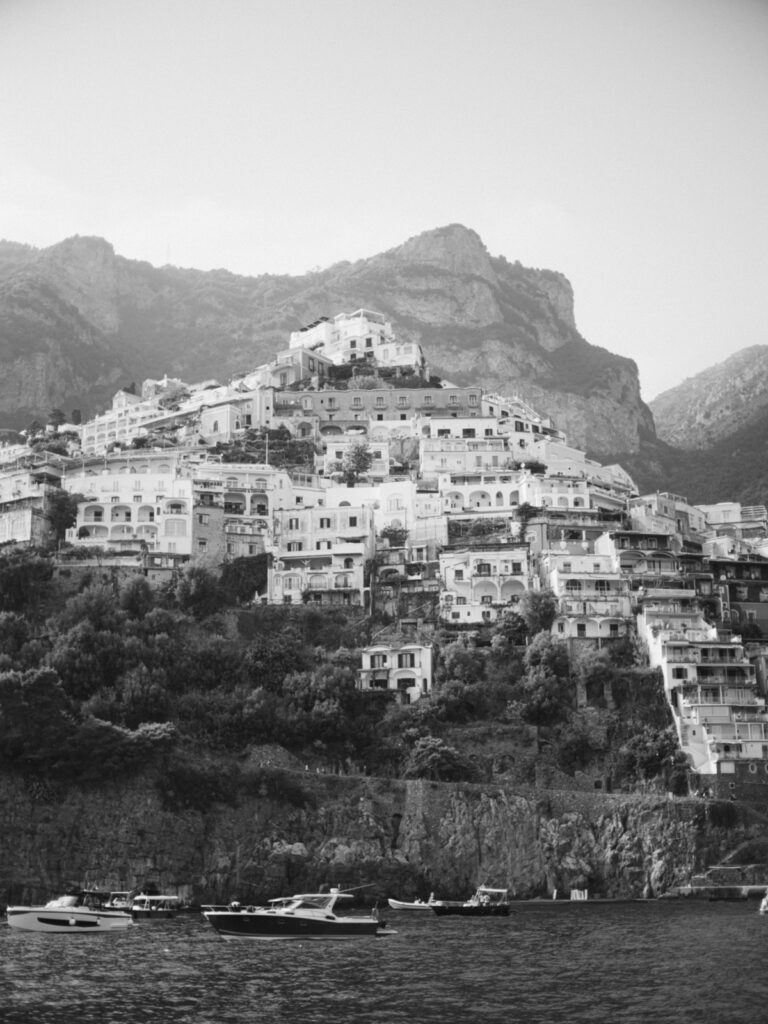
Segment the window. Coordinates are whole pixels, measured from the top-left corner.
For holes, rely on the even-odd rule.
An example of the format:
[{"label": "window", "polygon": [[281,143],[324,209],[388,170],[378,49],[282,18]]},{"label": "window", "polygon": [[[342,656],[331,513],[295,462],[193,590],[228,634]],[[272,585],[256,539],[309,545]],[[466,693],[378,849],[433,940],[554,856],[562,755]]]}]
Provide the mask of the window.
[{"label": "window", "polygon": [[290,517],[288,523],[288,530],[296,531],[300,529],[300,522],[299,518],[295,517]]},{"label": "window", "polygon": [[198,542],[197,547],[198,545],[198,550],[203,551],[207,549],[207,540],[203,539],[199,539]]},{"label": "window", "polygon": [[210,518],[208,514],[200,513],[197,516],[197,521],[199,525],[208,525]]},{"label": "window", "polygon": [[319,529],[331,529],[331,519],[328,517],[321,517],[319,521]]},{"label": "window", "polygon": [[375,405],[378,407],[383,407],[385,404],[385,398],[382,396],[376,396],[375,401]]},{"label": "window", "polygon": [[356,516],[350,516],[349,519],[349,526],[352,527],[357,527],[358,525],[358,517]]},{"label": "window", "polygon": [[580,623],[577,626],[577,637],[586,637],[586,624]]},{"label": "window", "polygon": [[491,576],[491,567],[490,563],[478,563],[476,569],[477,575],[486,576]]},{"label": "window", "polygon": [[478,398],[476,394],[470,394],[468,397],[468,402],[470,406],[476,406],[478,403]]},{"label": "window", "polygon": [[489,595],[482,595],[480,603],[483,605],[490,605],[492,602],[492,597]]},{"label": "window", "polygon": [[114,504],[119,503],[120,499],[119,496],[112,496],[111,499],[111,503]]},{"label": "window", "polygon": [[136,503],[141,503],[142,501],[142,495],[140,494],[137,494],[133,495],[133,502]]},{"label": "window", "polygon": [[287,550],[290,552],[298,552],[302,550],[303,546],[302,542],[289,542],[287,545]]},{"label": "window", "polygon": [[382,668],[387,666],[387,654],[375,654],[371,656],[371,668]]},{"label": "window", "polygon": [[464,569],[456,569],[454,573],[454,579],[457,581],[464,581]]},{"label": "window", "polygon": [[466,597],[461,596],[457,596],[456,601],[456,605],[466,605],[467,601]]},{"label": "window", "polygon": [[512,574],[518,575],[522,573],[523,569],[522,568],[522,562],[512,562]]},{"label": "window", "polygon": [[459,404],[459,400],[458,396],[454,395],[450,395],[449,398],[449,404],[452,405],[457,405]]},{"label": "window", "polygon": [[398,656],[398,668],[415,668],[415,653],[400,653]]}]

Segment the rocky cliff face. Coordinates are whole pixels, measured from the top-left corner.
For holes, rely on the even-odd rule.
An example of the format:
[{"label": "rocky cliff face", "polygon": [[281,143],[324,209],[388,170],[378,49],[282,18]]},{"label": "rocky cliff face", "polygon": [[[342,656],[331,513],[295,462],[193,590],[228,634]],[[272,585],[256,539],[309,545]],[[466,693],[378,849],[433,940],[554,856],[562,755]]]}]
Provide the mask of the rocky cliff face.
[{"label": "rocky cliff face", "polygon": [[0,355],[5,371],[0,391],[0,425],[23,427],[31,416],[45,417],[51,407],[79,408],[86,418],[106,406],[117,387],[166,372],[191,382],[214,377],[222,380],[268,360],[287,343],[289,332],[320,316],[366,307],[381,311],[390,318],[398,336],[421,343],[432,371],[458,384],[479,384],[503,394],[518,394],[552,417],[574,442],[594,453],[637,450],[642,437],[654,435],[653,418],[641,399],[635,363],[588,344],[576,330],[572,287],[561,273],[527,268],[490,255],[475,231],[452,225],[416,236],[388,252],[299,277],[240,277],[221,271],[206,273],[125,260],[100,238],[74,238],[42,251],[7,243],[0,244]]},{"label": "rocky cliff face", "polygon": [[668,444],[687,450],[706,449],[750,425],[768,411],[768,346],[753,346],[737,353],[725,361],[705,370],[655,398],[650,404],[656,423],[658,436]]},{"label": "rocky cliff face", "polygon": [[157,796],[151,780],[123,787],[62,791],[5,776],[0,783],[0,901],[19,902],[46,896],[73,882],[122,889],[151,884],[206,903],[234,897],[254,902],[327,883],[349,887],[374,883],[370,891],[380,896],[434,893],[451,899],[470,892],[479,882],[508,887],[517,897],[544,896],[556,889],[588,888],[592,894],[613,897],[655,895],[687,881],[693,873],[718,860],[750,831],[728,804],[731,817],[724,828],[711,813],[717,805],[652,798],[544,791],[524,792],[508,788],[307,775],[296,772],[290,785],[291,798],[277,802],[264,791],[203,810],[169,810]]}]

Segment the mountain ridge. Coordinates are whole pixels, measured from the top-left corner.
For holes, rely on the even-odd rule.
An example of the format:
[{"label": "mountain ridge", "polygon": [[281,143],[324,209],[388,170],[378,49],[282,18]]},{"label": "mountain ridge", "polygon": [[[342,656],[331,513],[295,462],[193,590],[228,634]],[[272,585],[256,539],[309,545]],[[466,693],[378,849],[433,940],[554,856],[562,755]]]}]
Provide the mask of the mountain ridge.
[{"label": "mountain ridge", "polygon": [[597,453],[617,446],[636,452],[642,436],[655,436],[652,414],[641,398],[636,363],[588,343],[576,330],[573,290],[563,273],[532,268],[490,254],[475,230],[454,224],[415,235],[383,253],[296,277],[281,275],[240,276],[225,270],[205,271],[151,265],[117,255],[109,241],[78,235],[41,250],[7,242],[0,245],[0,356],[7,368],[0,390],[0,426],[22,426],[31,418],[44,416],[51,407],[80,408],[85,419],[109,404],[115,389],[134,381],[167,373],[190,381],[231,376],[267,361],[287,345],[290,332],[319,317],[364,307],[380,311],[392,321],[397,337],[421,343],[432,371],[459,384],[474,383],[496,392],[517,394],[554,419],[574,443]]}]

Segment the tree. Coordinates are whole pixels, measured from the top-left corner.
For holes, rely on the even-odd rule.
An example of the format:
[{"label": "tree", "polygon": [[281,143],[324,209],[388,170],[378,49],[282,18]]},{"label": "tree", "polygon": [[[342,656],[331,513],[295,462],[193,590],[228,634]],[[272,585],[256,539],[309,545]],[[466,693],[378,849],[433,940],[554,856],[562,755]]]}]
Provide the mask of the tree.
[{"label": "tree", "polygon": [[60,408],[56,407],[51,409],[47,416],[48,424],[56,430],[67,420],[64,413]]},{"label": "tree", "polygon": [[22,611],[35,605],[46,584],[53,576],[53,561],[27,549],[19,548],[14,545],[0,553],[0,611]]},{"label": "tree", "polygon": [[519,611],[526,623],[529,635],[534,636],[540,632],[548,632],[551,628],[557,614],[558,606],[557,597],[550,588],[538,591],[529,590],[524,593],[519,604]]},{"label": "tree", "polygon": [[346,486],[353,488],[361,476],[367,472],[373,461],[373,455],[367,443],[363,442],[357,442],[349,446],[341,463],[336,463],[340,468]]},{"label": "tree", "polygon": [[480,781],[481,773],[476,764],[464,756],[456,749],[437,737],[427,736],[417,740],[410,754],[404,770],[404,778],[459,782],[464,781]]},{"label": "tree", "polygon": [[77,493],[70,493],[56,487],[49,492],[46,504],[46,513],[55,539],[59,541],[64,538],[66,530],[74,525],[77,519],[78,506],[80,502],[84,501],[84,495]]}]

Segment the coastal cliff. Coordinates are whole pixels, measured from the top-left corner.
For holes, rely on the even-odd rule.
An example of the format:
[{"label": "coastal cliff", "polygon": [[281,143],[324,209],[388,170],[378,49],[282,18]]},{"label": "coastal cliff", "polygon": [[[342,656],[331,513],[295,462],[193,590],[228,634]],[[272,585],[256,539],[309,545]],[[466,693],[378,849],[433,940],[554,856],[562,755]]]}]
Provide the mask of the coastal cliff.
[{"label": "coastal cliff", "polygon": [[733,806],[653,796],[522,790],[512,787],[387,780],[362,776],[339,776],[277,770],[265,775],[253,792],[203,807],[171,808],[149,777],[124,785],[62,789],[5,775],[0,780],[0,894],[9,902],[40,899],[73,883],[120,889],[155,885],[158,890],[176,892],[193,902],[219,902],[235,896],[248,903],[320,885],[367,886],[370,897],[386,895],[460,897],[482,882],[507,887],[515,897],[549,896],[554,889],[588,888],[593,897],[653,897],[683,883],[750,835],[750,828]]}]

